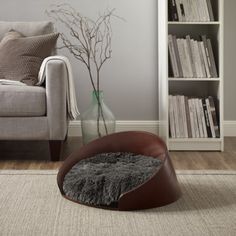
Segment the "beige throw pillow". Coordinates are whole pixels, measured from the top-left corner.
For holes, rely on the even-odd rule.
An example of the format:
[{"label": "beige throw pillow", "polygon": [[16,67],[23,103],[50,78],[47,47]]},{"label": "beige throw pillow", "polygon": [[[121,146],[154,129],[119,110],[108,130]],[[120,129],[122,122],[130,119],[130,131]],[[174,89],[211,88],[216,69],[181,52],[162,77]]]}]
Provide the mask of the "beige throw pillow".
[{"label": "beige throw pillow", "polygon": [[42,62],[46,57],[50,56],[56,44],[57,39],[59,35],[58,33],[54,33],[42,35],[37,36],[25,37],[17,31],[11,31],[6,33],[4,37],[0,43],[0,79],[13,80],[22,82],[28,85],[35,85],[38,80],[38,73]]}]

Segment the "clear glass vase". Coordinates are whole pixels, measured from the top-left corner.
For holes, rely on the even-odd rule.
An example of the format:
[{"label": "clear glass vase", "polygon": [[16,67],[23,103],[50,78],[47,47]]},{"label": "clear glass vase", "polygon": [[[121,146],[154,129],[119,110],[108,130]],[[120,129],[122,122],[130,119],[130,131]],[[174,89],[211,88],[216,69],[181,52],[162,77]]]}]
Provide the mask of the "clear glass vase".
[{"label": "clear glass vase", "polygon": [[103,92],[101,91],[93,91],[92,96],[92,102],[87,110],[81,115],[81,120],[82,134],[83,144],[86,144],[93,140],[101,137],[115,132],[115,124],[116,124],[114,115],[104,102],[103,97]]}]

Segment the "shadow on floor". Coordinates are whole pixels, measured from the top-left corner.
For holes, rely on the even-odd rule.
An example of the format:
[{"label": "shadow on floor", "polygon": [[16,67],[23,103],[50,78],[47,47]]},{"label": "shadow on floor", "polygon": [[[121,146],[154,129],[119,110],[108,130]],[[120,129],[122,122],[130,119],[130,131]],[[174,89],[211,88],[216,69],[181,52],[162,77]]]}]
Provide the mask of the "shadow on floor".
[{"label": "shadow on floor", "polygon": [[[235,188],[236,187],[222,184],[219,186],[203,182],[203,183],[194,184],[192,183],[179,183],[183,194],[181,198],[177,201],[169,205],[164,206],[159,208],[149,209],[143,212],[148,212],[151,214],[156,214],[156,212],[174,212],[195,211],[222,208],[229,206],[236,207],[236,199],[231,188],[231,187]],[[230,192],[231,196],[228,195]]]},{"label": "shadow on floor", "polygon": [[[48,142],[46,141],[0,141],[0,159],[3,160],[50,160],[49,147]],[[61,160],[65,160],[71,153],[80,148],[82,144],[81,139],[82,138],[76,137],[70,137],[65,141],[63,145],[62,152]]]}]

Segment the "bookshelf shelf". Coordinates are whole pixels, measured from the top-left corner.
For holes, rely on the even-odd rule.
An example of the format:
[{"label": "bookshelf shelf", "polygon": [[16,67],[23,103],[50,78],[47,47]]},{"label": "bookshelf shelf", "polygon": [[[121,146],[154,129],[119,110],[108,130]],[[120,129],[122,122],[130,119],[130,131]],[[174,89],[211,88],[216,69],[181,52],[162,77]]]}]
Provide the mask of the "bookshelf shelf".
[{"label": "bookshelf shelf", "polygon": [[171,81],[207,81],[211,82],[212,81],[219,81],[222,79],[218,78],[179,78],[169,77],[168,80]]},{"label": "bookshelf shelf", "polygon": [[[224,78],[224,64],[223,60],[224,50],[224,18],[223,14],[224,10],[224,0],[210,0],[214,17],[214,21],[201,21],[195,17],[189,17],[190,21],[171,21],[173,17],[168,6],[168,0],[164,1],[158,1],[158,45],[159,97],[159,118],[160,122],[159,135],[165,140],[169,150],[197,151],[201,150],[216,151],[224,151],[224,135],[223,124],[224,98],[223,94]],[[217,138],[213,138],[213,132],[210,137],[208,132],[204,136],[209,138],[181,138],[182,137],[199,137],[198,135],[190,136],[188,131],[187,135],[183,135],[178,136],[179,138],[171,138],[176,136],[171,135],[172,131],[170,125],[171,118],[169,113],[170,105],[169,95],[176,96],[184,96],[190,100],[196,98],[204,100],[210,97],[215,98],[215,108],[220,134],[216,135]],[[215,62],[217,73],[211,73],[211,78],[201,76],[209,75],[205,67],[205,75],[201,74],[195,72],[195,76],[184,74],[184,77],[174,77],[173,65],[173,53],[169,52],[168,35],[174,35],[178,39],[185,39],[189,35],[191,40],[199,42],[204,40],[200,36],[206,35],[207,39],[211,40],[213,56]],[[199,51],[203,65],[207,63]],[[196,63],[195,65],[191,64],[192,68],[200,64],[197,62],[193,62],[192,56],[191,63]],[[182,65],[182,70],[184,63],[178,61],[176,66]],[[199,4],[199,0],[191,0],[197,2],[193,4]],[[199,50],[204,50],[199,43]],[[200,122],[198,119],[198,113],[197,116],[197,122]],[[181,118],[184,125],[184,118]],[[176,43],[174,46],[176,53]],[[178,44],[177,51],[180,50]],[[179,113],[180,116],[185,113]],[[194,54],[195,59],[198,58]],[[195,106],[196,112],[198,108]],[[198,123],[198,128],[201,125]]]},{"label": "bookshelf shelf", "polygon": [[206,138],[196,139],[192,139],[188,138],[190,139],[169,139],[169,149],[171,150],[175,150],[179,151],[183,150],[188,151],[199,151],[203,150],[212,151],[221,151],[222,149],[222,145],[223,139],[219,138]]},{"label": "bookshelf shelf", "polygon": [[170,138],[169,141],[174,142],[197,142],[195,141],[200,142],[205,142],[212,143],[221,141],[221,138]]},{"label": "bookshelf shelf", "polygon": [[218,21],[202,22],[182,22],[172,21],[168,21],[168,25],[220,25],[220,22]]}]

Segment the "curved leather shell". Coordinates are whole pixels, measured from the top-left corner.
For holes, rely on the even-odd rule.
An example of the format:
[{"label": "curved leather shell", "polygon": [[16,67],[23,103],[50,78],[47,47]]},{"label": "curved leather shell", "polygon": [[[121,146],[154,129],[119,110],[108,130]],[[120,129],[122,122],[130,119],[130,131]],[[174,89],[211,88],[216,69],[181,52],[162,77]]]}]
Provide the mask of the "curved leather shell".
[{"label": "curved leather shell", "polygon": [[[66,197],[63,191],[63,180],[68,171],[79,161],[93,156],[99,153],[110,152],[130,152],[161,159],[163,163],[160,169],[148,180],[136,188],[121,195],[118,202],[117,210],[133,210],[144,209],[163,206],[164,205],[169,204],[175,201],[181,196],[181,192],[174,169],[170,160],[166,146],[162,139],[155,135],[147,132],[131,131],[123,132],[111,134],[91,142],[70,155],[64,162],[59,171],[57,178],[58,185],[61,193],[64,197],[70,200],[70,198]],[[114,208],[102,206],[101,208],[114,209]],[[81,202],[73,201],[79,203]]]}]

